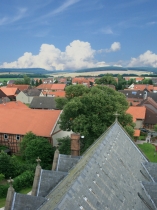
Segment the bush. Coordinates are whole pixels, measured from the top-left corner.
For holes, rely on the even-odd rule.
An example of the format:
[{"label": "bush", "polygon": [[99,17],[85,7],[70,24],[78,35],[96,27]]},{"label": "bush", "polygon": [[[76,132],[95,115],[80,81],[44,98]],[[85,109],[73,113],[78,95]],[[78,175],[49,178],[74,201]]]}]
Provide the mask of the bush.
[{"label": "bush", "polygon": [[138,140],[145,140],[147,138],[144,136],[140,136],[139,135]]},{"label": "bush", "polygon": [[6,197],[9,186],[8,184],[4,185],[0,185],[0,198],[5,198]]},{"label": "bush", "polygon": [[23,189],[23,188],[30,187],[32,186],[34,177],[34,172],[30,171],[26,171],[24,172],[20,175],[15,178],[13,184],[13,186],[16,192],[17,192]]}]

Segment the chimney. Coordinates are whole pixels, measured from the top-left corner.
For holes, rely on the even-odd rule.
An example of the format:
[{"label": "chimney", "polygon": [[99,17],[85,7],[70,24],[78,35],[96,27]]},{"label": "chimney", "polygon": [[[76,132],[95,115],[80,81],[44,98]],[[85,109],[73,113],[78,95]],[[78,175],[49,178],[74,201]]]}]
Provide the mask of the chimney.
[{"label": "chimney", "polygon": [[5,210],[11,210],[12,208],[12,204],[14,196],[15,191],[12,185],[13,185],[13,181],[10,176],[10,180],[9,178],[8,183],[10,184],[10,188],[9,186],[6,199],[5,208]]},{"label": "chimney", "polygon": [[71,136],[71,155],[74,156],[80,156],[80,134],[72,133]]}]

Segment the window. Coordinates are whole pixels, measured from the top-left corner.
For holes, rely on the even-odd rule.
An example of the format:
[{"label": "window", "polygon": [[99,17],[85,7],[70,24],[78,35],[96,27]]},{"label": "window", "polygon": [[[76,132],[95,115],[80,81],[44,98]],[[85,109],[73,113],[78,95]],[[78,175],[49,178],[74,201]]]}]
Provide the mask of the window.
[{"label": "window", "polygon": [[20,135],[16,135],[16,140],[20,140]]},{"label": "window", "polygon": [[6,134],[4,134],[4,139],[7,140],[8,139],[8,135]]}]

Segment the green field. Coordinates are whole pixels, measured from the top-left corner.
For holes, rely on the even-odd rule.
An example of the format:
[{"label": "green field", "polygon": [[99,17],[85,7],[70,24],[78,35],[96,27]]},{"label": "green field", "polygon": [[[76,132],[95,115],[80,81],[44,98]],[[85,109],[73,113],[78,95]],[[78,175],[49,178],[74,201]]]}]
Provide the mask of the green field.
[{"label": "green field", "polygon": [[4,80],[7,81],[12,80],[23,79],[21,78],[1,78],[0,76],[0,82],[3,82]]}]

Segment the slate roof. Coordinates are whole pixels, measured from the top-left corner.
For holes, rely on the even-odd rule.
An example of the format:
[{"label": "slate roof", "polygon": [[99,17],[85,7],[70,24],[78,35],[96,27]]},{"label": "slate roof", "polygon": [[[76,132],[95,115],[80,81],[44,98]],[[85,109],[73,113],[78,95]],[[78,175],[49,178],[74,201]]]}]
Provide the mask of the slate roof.
[{"label": "slate roof", "polygon": [[53,97],[46,97],[42,96],[44,97],[40,96],[42,97],[34,97],[32,101],[31,102],[29,107],[33,109],[56,109],[56,105],[55,98]]},{"label": "slate roof", "polygon": [[11,100],[7,97],[2,97],[4,98],[0,98],[0,104],[9,102]]},{"label": "slate roof", "polygon": [[149,92],[147,93],[147,97],[151,97],[156,103],[157,101],[157,93]]},{"label": "slate roof", "polygon": [[[156,174],[157,164],[149,163],[147,159],[134,143],[119,123],[116,121],[105,133],[104,132],[84,154],[81,158],[79,156],[75,166],[70,166],[72,167],[67,174],[60,171],[50,171],[42,170],[40,177],[38,193],[39,197],[37,198],[42,198],[43,195],[45,200],[41,199],[42,204],[29,209],[36,210],[93,210],[153,210],[157,209],[157,202],[156,195],[157,191]],[[65,165],[67,164],[66,160],[70,158],[74,161],[73,157],[60,155],[61,161],[58,158],[58,163],[57,167],[61,166],[65,158]],[[63,174],[63,179],[58,183],[59,179]],[[21,199],[21,205],[19,202],[19,207],[24,204]],[[12,210],[17,210],[21,208],[17,209],[12,206]],[[25,204],[29,204],[29,200],[28,198]],[[31,201],[35,196],[30,196]],[[45,189],[48,194],[45,197]],[[53,185],[51,188],[48,184]],[[57,172],[59,176],[57,178]],[[48,186],[49,190],[46,190]],[[34,204],[36,201],[34,198]],[[55,180],[53,184],[51,183]]]},{"label": "slate roof", "polygon": [[59,110],[45,110],[25,109],[7,109],[1,108],[0,111],[1,120],[0,121],[0,133],[15,134],[24,135],[28,132],[31,131],[38,136],[49,137],[50,137],[55,127],[60,115],[61,111]]},{"label": "slate roof", "polygon": [[24,94],[28,96],[39,96],[41,92],[41,90],[39,90],[36,88],[31,88],[33,89],[28,89],[23,91]]},{"label": "slate roof", "polygon": [[[155,209],[154,204],[144,191],[140,182],[142,181],[153,182],[149,173],[145,169],[144,164],[147,160],[118,123],[116,122],[109,128],[107,132],[102,135],[86,152],[77,164],[70,170],[68,175],[56,186],[56,188],[45,197],[49,200],[38,209],[47,210],[51,209],[56,210],[78,210],[83,209],[88,210],[93,209],[100,210],[104,209],[117,210],[122,209],[126,210],[135,209],[140,210]],[[153,198],[155,194],[150,190]]]},{"label": "slate roof", "polygon": [[126,97],[127,98],[139,99],[143,99],[144,98],[145,92],[144,91],[136,90],[129,89],[125,90],[119,90],[117,91],[123,93]]}]

